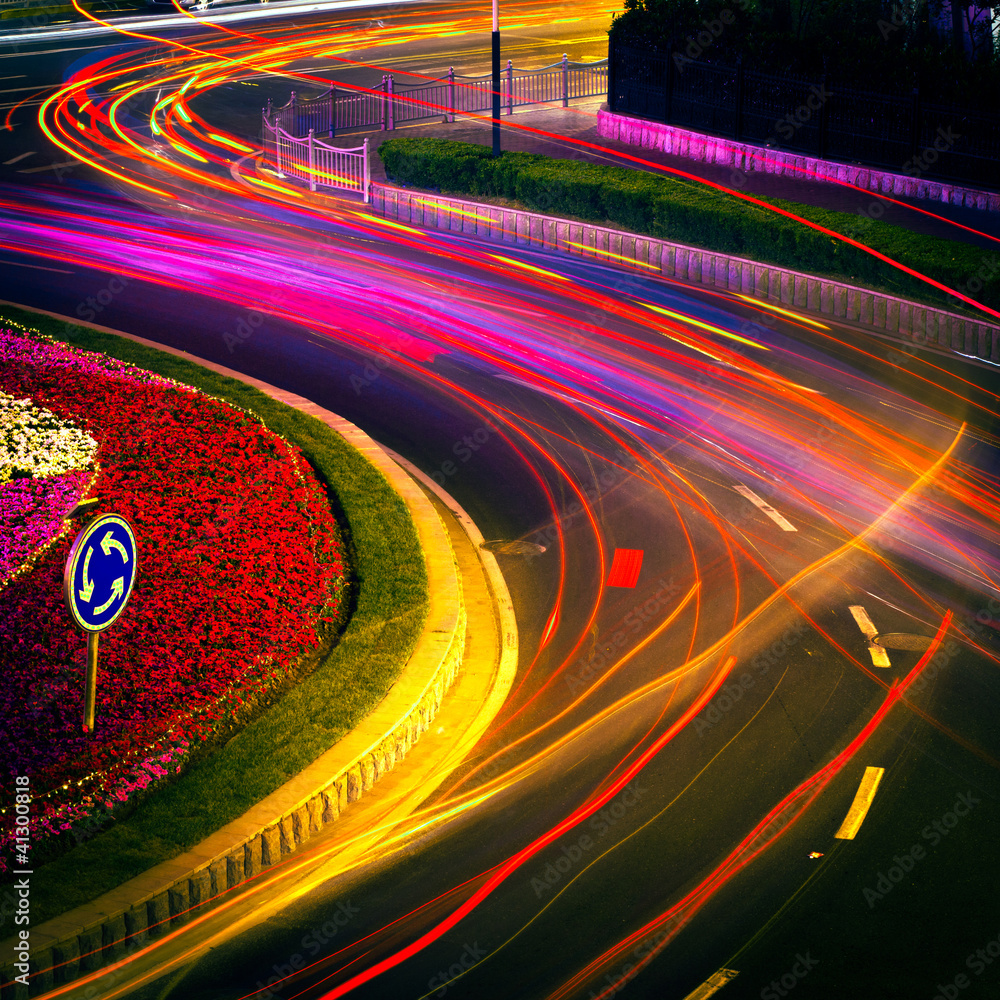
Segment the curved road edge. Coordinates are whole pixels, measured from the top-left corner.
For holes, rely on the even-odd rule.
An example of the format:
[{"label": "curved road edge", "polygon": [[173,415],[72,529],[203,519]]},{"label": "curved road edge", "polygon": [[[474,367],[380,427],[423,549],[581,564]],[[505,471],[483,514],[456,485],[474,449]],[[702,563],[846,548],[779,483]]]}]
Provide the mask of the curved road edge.
[{"label": "curved road edge", "polygon": [[[219,895],[253,879],[335,821],[346,806],[359,800],[408,753],[422,734],[428,730],[460,668],[467,672],[467,600],[491,603],[496,621],[497,649],[487,670],[482,663],[474,700],[464,699],[475,715],[464,727],[462,745],[467,749],[483,733],[502,705],[512,684],[518,657],[517,631],[507,585],[492,554],[481,550],[482,535],[456,501],[431,482],[432,488],[477,555],[489,586],[480,594],[468,570],[462,571],[444,520],[412,476],[429,481],[403,458],[392,457],[360,428],[306,399],[185,352],[118,330],[88,323],[83,325],[175,355],[245,383],[328,424],[377,467],[406,502],[416,527],[427,568],[430,608],[425,626],[407,663],[383,700],[356,729],[278,790],[188,852],[158,866],[93,901],[32,929],[31,992],[15,985],[18,996],[35,996],[120,960],[136,945],[174,930]],[[432,781],[419,790],[425,798],[462,756],[453,752],[434,764]],[[0,979],[8,990],[14,971],[6,961]],[[58,313],[32,310],[66,322],[76,322]],[[3,944],[5,956],[12,954],[13,938]]]}]

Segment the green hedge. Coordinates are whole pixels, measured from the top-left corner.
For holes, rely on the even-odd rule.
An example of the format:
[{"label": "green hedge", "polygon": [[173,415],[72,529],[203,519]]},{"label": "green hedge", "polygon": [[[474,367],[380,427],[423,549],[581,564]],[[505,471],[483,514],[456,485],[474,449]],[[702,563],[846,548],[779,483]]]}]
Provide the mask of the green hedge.
[{"label": "green hedge", "polygon": [[[494,159],[489,147],[436,139],[396,138],[383,142],[378,150],[389,178],[394,182],[456,195],[505,199],[535,211],[597,223],[858,284],[961,312],[961,302],[853,247],[785,217],[697,184],[646,171],[509,151]],[[986,267],[987,251],[965,243],[920,235],[903,228],[853,215],[770,198],[760,199],[856,240],[951,287],[962,286]],[[994,268],[975,297],[989,306],[1000,307],[1000,269]]]},{"label": "green hedge", "polygon": [[128,340],[28,311],[0,306],[0,328],[10,320],[86,350],[97,351],[171,378],[255,412],[268,427],[299,447],[339,503],[338,520],[346,525],[356,601],[352,615],[337,644],[315,670],[216,753],[194,764],[175,781],[158,788],[129,815],[55,860],[36,869],[32,881],[32,918],[35,925],[96,897],[161,862],[175,857],[239,816],[305,768],[352,729],[382,700],[408,659],[426,619],[429,598],[426,572],[416,530],[405,503],[376,467],[324,423],[249,386],[181,358]]}]

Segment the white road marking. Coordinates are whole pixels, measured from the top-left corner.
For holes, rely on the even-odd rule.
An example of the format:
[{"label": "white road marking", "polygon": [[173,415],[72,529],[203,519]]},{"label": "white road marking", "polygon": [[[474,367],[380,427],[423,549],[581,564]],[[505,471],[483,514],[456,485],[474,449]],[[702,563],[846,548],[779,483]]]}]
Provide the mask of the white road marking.
[{"label": "white road marking", "polygon": [[4,165],[11,165],[16,163],[28,157],[35,155],[35,151],[30,151],[14,157],[5,161],[4,160]]},{"label": "white road marking", "polygon": [[0,261],[4,266],[15,266],[67,274],[75,274],[75,271],[55,268],[45,267],[37,265],[23,263],[4,260],[6,261]]},{"label": "white road marking", "polygon": [[878,630],[863,606],[850,606],[849,609],[860,629],[868,640],[868,647],[874,666],[884,668],[892,666],[884,648],[874,641],[878,634]]},{"label": "white road marking", "polygon": [[787,532],[791,532],[798,531],[796,527],[790,523],[787,519],[750,489],[742,484],[737,484],[735,488],[738,492],[751,502],[776,523],[783,530]]},{"label": "white road marking", "polygon": [[41,172],[49,170],[55,170],[78,165],[78,161],[74,160],[72,161],[66,161],[58,163],[54,163],[39,167],[26,168],[18,171],[18,173],[25,174],[29,174]]},{"label": "white road marking", "polygon": [[707,980],[688,995],[684,1000],[705,1000],[716,992],[738,975],[738,971],[722,968],[710,976]]},{"label": "white road marking", "polygon": [[878,631],[866,610],[863,606],[850,606],[850,611],[863,634],[870,640],[877,636]]},{"label": "white road marking", "polygon": [[52,86],[44,87],[39,87],[35,85],[30,86],[25,86],[0,90],[0,94],[11,94],[26,91],[39,91],[53,88]]},{"label": "white road marking", "polygon": [[[93,49],[102,47],[107,43],[99,43],[94,45],[54,49],[47,49],[44,54],[49,55],[66,52],[74,52],[83,49]],[[0,54],[0,59],[13,58],[29,58],[36,53],[30,53],[14,52],[10,53]],[[49,32],[50,36],[54,33]]]},{"label": "white road marking", "polygon": [[884,768],[868,766],[866,770],[854,799],[843,822],[834,836],[838,839],[854,839],[860,827],[868,812],[884,772]]}]

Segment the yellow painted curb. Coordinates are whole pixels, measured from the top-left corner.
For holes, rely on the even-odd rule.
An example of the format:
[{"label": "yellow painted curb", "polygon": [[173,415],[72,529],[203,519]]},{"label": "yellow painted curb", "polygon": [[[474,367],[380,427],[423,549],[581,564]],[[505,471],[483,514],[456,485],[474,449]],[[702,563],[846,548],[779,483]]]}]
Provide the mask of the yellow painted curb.
[{"label": "yellow painted curb", "polygon": [[[185,359],[252,386],[323,421],[340,434],[382,472],[410,509],[426,563],[430,604],[427,621],[406,666],[381,703],[356,728],[284,786],[183,855],[163,863],[85,905],[32,929],[32,969],[48,969],[63,962],[59,983],[73,981],[83,966],[92,970],[122,957],[125,939],[164,919],[160,932],[184,922],[183,912],[260,873],[336,818],[348,803],[356,800],[403,757],[431,723],[461,663],[466,637],[466,614],[455,556],[443,522],[419,486],[360,428],[300,397],[216,364],[136,336],[42,310],[33,312],[121,337]],[[31,995],[57,984],[52,972],[32,978]],[[493,685],[490,704],[499,696],[494,715],[507,692]],[[7,955],[13,954],[13,939],[4,943]],[[5,963],[5,978],[12,973],[9,963]]]}]

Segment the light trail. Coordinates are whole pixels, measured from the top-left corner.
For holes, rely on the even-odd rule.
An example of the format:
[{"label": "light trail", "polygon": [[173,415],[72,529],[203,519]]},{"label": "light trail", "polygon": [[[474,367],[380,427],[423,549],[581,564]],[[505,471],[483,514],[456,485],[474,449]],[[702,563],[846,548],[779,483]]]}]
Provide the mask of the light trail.
[{"label": "light trail", "polygon": [[[897,706],[990,763],[991,753],[904,695],[943,640],[952,613],[918,590],[877,542],[903,511],[924,569],[985,594],[998,592],[1000,485],[965,459],[965,426],[923,418],[894,425],[873,395],[904,400],[849,366],[773,332],[746,336],[736,328],[736,307],[770,312],[868,364],[874,357],[814,318],[736,295],[696,309],[664,281],[617,294],[603,269],[583,278],[562,262],[461,245],[401,223],[368,217],[347,199],[319,210],[295,187],[240,173],[251,146],[209,115],[212,89],[256,74],[325,86],[326,77],[288,71],[290,63],[322,55],[343,68],[385,68],[345,57],[368,38],[356,25],[250,33],[219,26],[190,44],[125,30],[135,41],[168,45],[171,52],[151,58],[148,46],[102,58],[78,72],[42,104],[38,121],[56,146],[148,200],[165,217],[154,224],[120,203],[65,193],[31,196],[0,192],[0,248],[58,264],[103,269],[242,309],[257,309],[326,338],[330,357],[388,358],[393,375],[491,426],[546,509],[558,558],[533,649],[494,729],[468,756],[473,765],[433,804],[327,852],[325,876],[377,871],[417,843],[454,837],[573,757],[595,760],[590,778],[555,813],[512,833],[500,859],[428,898],[307,968],[321,976],[301,996],[344,996],[411,961],[492,902],[512,875],[604,807],[646,768],[661,762],[767,635],[792,616],[869,691],[884,690],[884,701],[846,748],[751,817],[741,816],[739,841],[697,885],[553,987],[553,1000],[582,989],[646,936],[670,928],[635,971],[648,965],[712,898],[790,830]],[[605,585],[607,551],[620,543],[600,492],[588,489],[585,470],[607,467],[645,498],[651,553],[663,546],[683,583],[647,628],[629,636],[579,696],[563,688],[589,643],[614,640],[614,596]],[[943,621],[932,647],[900,683],[877,677],[822,619],[822,593],[843,585],[860,559],[872,565],[929,615]],[[815,548],[801,551],[723,512],[725,498],[750,470],[755,488],[773,490]],[[150,944],[140,955],[201,950],[197,933],[217,918],[218,907]],[[263,897],[320,860],[311,853],[285,860],[244,890]],[[440,36],[441,24],[414,17],[379,34],[385,48]],[[951,295],[955,291],[846,237],[782,211],[787,217],[863,250]],[[192,187],[212,203],[201,218],[176,217]],[[471,8],[450,11],[454,32],[479,30]],[[520,23],[544,25],[547,15],[528,4],[511,12]],[[46,995],[54,997],[102,980],[104,969]],[[939,386],[943,370],[922,363],[914,378]],[[260,301],[261,274],[282,294],[270,307]],[[715,184],[709,187],[772,211],[775,207]],[[617,727],[621,732],[597,753],[591,741]],[[509,940],[540,917],[546,903]],[[959,379],[943,388],[958,397]]]}]

